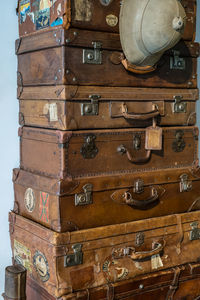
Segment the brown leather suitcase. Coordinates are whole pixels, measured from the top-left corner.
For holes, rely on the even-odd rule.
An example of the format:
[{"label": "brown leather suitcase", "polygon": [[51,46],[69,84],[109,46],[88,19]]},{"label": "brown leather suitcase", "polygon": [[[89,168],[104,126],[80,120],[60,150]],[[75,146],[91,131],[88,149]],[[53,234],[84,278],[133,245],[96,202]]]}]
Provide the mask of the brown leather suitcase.
[{"label": "brown leather suitcase", "polygon": [[[110,285],[108,284],[104,286],[97,288],[75,293],[60,297],[59,300],[77,300],[75,299],[84,300],[114,300],[118,299],[133,300],[144,300],[148,299],[155,300],[196,300],[200,299],[200,267],[199,263],[193,263],[149,274],[151,275],[142,276]],[[38,300],[56,300],[56,298],[50,295],[44,288],[40,287],[38,283],[29,277],[27,281],[27,300],[37,299]]]},{"label": "brown leather suitcase", "polygon": [[39,174],[60,179],[67,178],[77,178],[123,174],[130,174],[140,172],[148,171],[189,167],[197,160],[198,152],[198,128],[193,126],[181,127],[157,127],[152,126],[145,129],[123,129],[80,131],[59,131],[28,127],[19,128],[20,144],[20,167],[25,170]]},{"label": "brown leather suitcase", "polygon": [[20,108],[19,117],[19,124],[23,125],[64,130],[108,128],[139,127],[144,127],[151,126],[153,117],[157,117],[157,124],[162,126],[191,125],[195,125],[196,119],[196,101],[198,98],[198,89],[180,89],[120,88],[72,86],[55,86],[47,87],[43,87],[24,87],[20,97],[19,104]]},{"label": "brown leather suitcase", "polygon": [[49,294],[58,297],[74,292],[97,287],[122,281],[123,282],[129,279],[136,278],[140,275],[145,275],[170,268],[189,263],[197,263],[199,259],[199,255],[200,237],[198,225],[200,217],[200,211],[183,214],[173,215],[162,217],[98,228],[64,233],[56,233],[34,222],[13,213],[9,214],[10,224],[10,234],[14,260],[27,268],[28,275],[38,282],[40,286],[46,289]]},{"label": "brown leather suitcase", "polygon": [[[26,35],[35,32],[49,30],[56,27],[59,27],[67,29],[71,27],[110,32],[119,32],[119,26],[118,26],[120,6],[120,0],[59,0],[51,2],[49,1],[19,0],[18,6],[19,20],[19,32],[20,36]],[[195,40],[196,20],[196,0],[180,0],[185,9],[187,17],[186,27],[184,34],[184,39],[189,40]]]},{"label": "brown leather suitcase", "polygon": [[50,32],[44,32],[19,39],[16,43],[16,52],[18,55],[18,84],[22,92],[24,86],[63,85],[107,86],[150,87],[193,88],[197,88],[197,58],[199,54],[199,44],[197,43],[180,41],[176,46],[165,53],[161,58],[155,71],[147,74],[140,74],[132,73],[126,70],[122,63],[124,57],[117,35],[109,33],[80,30],[79,31],[73,30],[69,31],[59,30],[55,30]]},{"label": "brown leather suitcase", "polygon": [[200,175],[190,168],[186,169],[177,169],[138,173],[131,175],[110,176],[98,178],[79,179],[72,181],[63,180],[61,181],[47,177],[41,176],[18,169],[13,169],[13,178],[15,194],[15,199],[14,212],[39,223],[57,232],[73,231],[78,230],[133,221],[143,219],[177,213],[182,213],[200,208],[200,193],[199,189]]}]

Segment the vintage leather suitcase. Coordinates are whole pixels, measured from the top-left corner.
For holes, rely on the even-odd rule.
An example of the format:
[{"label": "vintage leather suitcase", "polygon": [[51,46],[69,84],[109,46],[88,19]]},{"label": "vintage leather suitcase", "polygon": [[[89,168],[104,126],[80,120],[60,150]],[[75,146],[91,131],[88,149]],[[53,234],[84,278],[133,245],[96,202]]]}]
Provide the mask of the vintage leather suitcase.
[{"label": "vintage leather suitcase", "polygon": [[197,160],[198,152],[198,128],[193,126],[181,127],[163,127],[153,126],[143,129],[122,129],[82,131],[60,131],[29,127],[25,127],[19,128],[20,144],[20,167],[25,170],[39,174],[59,179],[68,178],[77,178],[112,175],[119,174],[130,174],[139,172],[187,167],[190,167]]},{"label": "vintage leather suitcase", "polygon": [[[118,33],[119,31],[119,22],[120,0],[56,0],[52,2],[41,0],[36,1],[32,0],[19,0],[18,6],[19,24],[19,32],[20,36],[27,35],[34,32],[49,30],[58,26],[59,27],[67,29],[71,27]],[[186,12],[187,17],[187,21],[183,39],[190,40],[195,40],[196,20],[196,0],[180,0]]]},{"label": "vintage leather suitcase", "polygon": [[124,56],[118,39],[116,34],[78,30],[72,30],[68,31],[60,30],[56,30],[49,32],[45,32],[31,36],[24,37],[16,41],[16,52],[18,55],[18,84],[22,93],[24,86],[65,85],[107,86],[150,87],[193,88],[197,88],[197,58],[199,54],[199,44],[197,43],[180,41],[176,46],[165,53],[158,62],[157,69],[153,72],[145,74],[135,74],[126,70],[122,63]]},{"label": "vintage leather suitcase", "polygon": [[200,175],[191,168],[185,169],[179,169],[165,170],[159,171],[138,173],[131,175],[110,176],[98,178],[79,179],[72,181],[54,179],[38,175],[17,169],[13,169],[13,177],[15,196],[14,212],[39,223],[57,232],[71,231],[121,223],[154,217],[177,213],[183,213],[192,210],[196,210],[200,208],[200,193],[199,189]]},{"label": "vintage leather suitcase", "polygon": [[[150,275],[142,276],[110,285],[108,284],[104,286],[97,288],[75,293],[60,297],[59,300],[77,300],[75,299],[84,300],[113,300],[117,299],[134,300],[142,300],[146,299],[157,300],[196,300],[200,299],[200,263],[192,263],[190,264],[180,266],[158,272],[152,273]],[[35,299],[40,300],[55,300],[56,298],[50,295],[44,288],[40,287],[38,283],[29,277],[27,281],[27,300]]]},{"label": "vintage leather suitcase", "polygon": [[38,282],[38,284],[47,290],[49,294],[58,297],[74,292],[86,289],[98,287],[105,285],[127,280],[142,275],[146,275],[158,271],[174,267],[188,263],[197,263],[199,259],[199,248],[200,244],[198,223],[200,218],[200,211],[183,214],[173,215],[162,217],[98,228],[64,233],[56,233],[34,222],[13,213],[9,214],[10,224],[10,234],[14,260],[26,267],[28,271],[28,275]]},{"label": "vintage leather suitcase", "polygon": [[47,87],[43,87],[25,87],[20,96],[19,107],[20,105],[19,120],[20,125],[24,125],[65,130],[108,128],[139,127],[144,127],[151,126],[153,117],[157,117],[157,123],[162,126],[171,125],[195,125],[196,119],[196,101],[198,98],[198,89],[180,89],[119,88],[71,86],[55,86]]}]

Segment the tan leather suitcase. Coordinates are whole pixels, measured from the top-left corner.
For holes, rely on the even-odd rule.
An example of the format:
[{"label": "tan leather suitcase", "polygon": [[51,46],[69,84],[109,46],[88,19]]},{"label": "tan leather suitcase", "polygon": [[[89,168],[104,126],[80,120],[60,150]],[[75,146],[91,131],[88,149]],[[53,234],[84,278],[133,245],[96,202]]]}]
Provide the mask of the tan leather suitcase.
[{"label": "tan leather suitcase", "polygon": [[20,125],[66,130],[107,128],[140,127],[152,126],[152,118],[156,116],[157,124],[162,126],[191,125],[195,125],[196,119],[196,101],[198,98],[198,90],[194,89],[172,89],[124,88],[94,87],[72,86],[63,86],[59,87],[55,86],[47,87],[24,87],[20,97],[19,104],[20,108],[19,117],[19,121]]},{"label": "tan leather suitcase", "polygon": [[[120,0],[58,0],[51,2],[49,1],[19,0],[18,6],[19,22],[19,32],[20,36],[27,35],[34,32],[50,30],[55,27],[59,27],[67,29],[71,27],[110,32],[119,32],[119,28],[118,24],[119,22]],[[196,22],[196,0],[180,0],[185,9],[187,17],[187,23],[184,34],[184,39],[189,40],[195,40]]]},{"label": "tan leather suitcase", "polygon": [[19,128],[20,144],[20,167],[25,170],[39,174],[60,179],[67,178],[79,178],[112,175],[122,175],[148,171],[170,169],[187,167],[191,167],[198,157],[198,128],[193,126],[181,127],[165,127],[161,128],[152,126],[145,129],[124,129],[102,130],[80,131],[59,131],[28,127]]},{"label": "tan leather suitcase", "polygon": [[200,211],[183,214],[173,215],[162,217],[98,228],[64,233],[56,233],[34,222],[10,212],[10,234],[14,260],[27,268],[28,275],[32,277],[40,286],[46,289],[49,294],[55,297],[60,297],[70,293],[87,289],[99,287],[103,285],[126,281],[135,278],[140,275],[149,275],[154,272],[168,269],[189,263],[197,263],[199,259],[200,234],[198,225],[200,217]]},{"label": "tan leather suitcase", "polygon": [[182,213],[200,208],[200,192],[199,188],[200,174],[191,168],[185,169],[177,169],[148,172],[142,172],[134,174],[81,179],[71,181],[54,179],[47,177],[38,175],[17,169],[13,169],[13,177],[15,196],[14,212],[39,223],[57,232],[73,231],[78,230],[133,221],[143,219],[177,213]]},{"label": "tan leather suitcase", "polygon": [[[75,293],[60,297],[59,300],[77,300],[75,299],[84,300],[113,300],[117,299],[134,300],[142,300],[146,299],[157,300],[196,300],[200,299],[200,270],[199,263],[193,263],[153,273],[145,276],[140,276],[134,279],[127,280],[110,285],[108,284],[99,288],[84,290],[86,291]],[[40,300],[53,300],[57,299],[53,297],[35,281],[29,277],[27,281],[27,300],[35,299]]]},{"label": "tan leather suitcase", "polygon": [[23,90],[23,87],[28,86],[60,85],[109,86],[146,87],[193,88],[197,88],[197,58],[199,54],[199,44],[197,43],[180,41],[176,46],[165,53],[159,61],[155,71],[147,74],[139,74],[128,72],[122,63],[124,58],[119,41],[116,34],[81,30],[76,31],[74,29],[69,31],[59,30],[52,31],[25,37],[16,41],[16,52],[18,55],[18,84],[20,88],[20,94]]}]

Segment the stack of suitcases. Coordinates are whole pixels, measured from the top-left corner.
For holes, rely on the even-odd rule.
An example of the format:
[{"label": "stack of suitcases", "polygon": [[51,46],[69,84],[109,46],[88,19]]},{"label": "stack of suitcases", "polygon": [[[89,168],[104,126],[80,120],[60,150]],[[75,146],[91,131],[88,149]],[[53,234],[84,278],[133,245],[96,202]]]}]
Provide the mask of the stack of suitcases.
[{"label": "stack of suitcases", "polygon": [[11,243],[14,263],[23,265],[27,270],[27,300],[60,299],[64,300],[165,299],[197,299],[200,294],[200,188],[200,171],[198,165],[198,129],[195,125],[196,121],[195,105],[198,98],[197,79],[197,58],[199,54],[199,44],[195,43],[196,13],[196,0],[180,0],[186,15],[186,24],[181,40],[163,54],[152,71],[130,70],[135,67],[129,63],[123,53],[119,32],[119,23],[123,24],[123,10],[129,0],[20,0],[18,7],[20,37],[16,42],[16,53],[18,57],[18,80],[20,154],[20,169],[13,169],[15,197],[14,210],[9,214]]}]

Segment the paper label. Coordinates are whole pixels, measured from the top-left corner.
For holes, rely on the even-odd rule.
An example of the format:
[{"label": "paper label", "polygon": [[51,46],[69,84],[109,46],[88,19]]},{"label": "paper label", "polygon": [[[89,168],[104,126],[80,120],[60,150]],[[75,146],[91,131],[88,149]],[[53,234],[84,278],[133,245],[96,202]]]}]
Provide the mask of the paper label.
[{"label": "paper label", "polygon": [[17,263],[22,265],[30,272],[32,272],[31,253],[31,252],[27,247],[16,240],[14,240],[14,259],[16,262]]},{"label": "paper label", "polygon": [[151,264],[152,270],[153,270],[163,267],[163,263],[159,254],[155,255],[154,254],[151,258]]},{"label": "paper label", "polygon": [[30,188],[28,188],[25,193],[24,200],[25,207],[29,213],[32,213],[34,211],[35,207],[36,200],[35,198],[34,191]]},{"label": "paper label", "polygon": [[48,281],[50,276],[48,262],[44,254],[37,250],[33,258],[33,262],[34,266],[42,281],[44,282]]},{"label": "paper label", "polygon": [[49,104],[49,110],[50,122],[53,122],[58,121],[58,120],[57,104],[55,103],[51,103],[53,104]]},{"label": "paper label", "polygon": [[44,192],[40,192],[40,199],[39,212],[39,216],[40,220],[42,220],[44,222],[48,223],[49,221],[49,194]]},{"label": "paper label", "polygon": [[147,150],[162,150],[162,128],[161,128],[157,126],[155,127],[150,127],[146,128],[145,148]]}]

